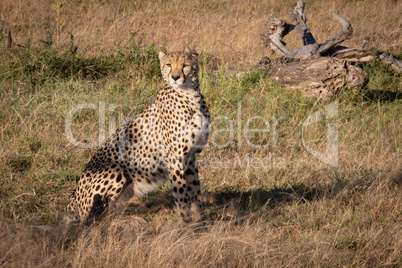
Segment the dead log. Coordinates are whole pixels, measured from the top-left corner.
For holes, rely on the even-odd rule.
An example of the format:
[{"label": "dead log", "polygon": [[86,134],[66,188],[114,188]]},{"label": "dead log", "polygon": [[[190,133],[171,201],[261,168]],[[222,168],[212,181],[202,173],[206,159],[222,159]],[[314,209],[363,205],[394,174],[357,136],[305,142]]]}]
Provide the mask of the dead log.
[{"label": "dead log", "polygon": [[[357,62],[371,62],[374,60],[380,60],[397,73],[401,73],[402,69],[402,62],[393,58],[386,53],[377,51],[373,49],[364,49],[367,42],[365,39],[359,48],[350,48],[339,45],[344,41],[351,38],[353,34],[353,29],[351,24],[348,20],[333,13],[333,18],[340,23],[342,29],[337,35],[322,42],[318,43],[306,25],[307,18],[304,12],[305,6],[305,1],[298,1],[294,11],[288,13],[291,22],[289,23],[284,20],[278,19],[271,16],[268,20],[269,27],[267,33],[261,35],[265,45],[270,47],[272,51],[280,54],[285,59],[294,61],[287,64],[282,64],[277,68],[272,68],[272,61],[268,64],[272,71],[273,78],[281,82],[283,85],[294,88],[300,88],[306,95],[326,99],[330,98],[343,87],[349,88],[362,87],[368,82],[368,75],[362,70],[353,65]],[[292,30],[296,31],[302,40],[303,46],[294,51],[288,49],[283,39]]]},{"label": "dead log", "polygon": [[292,62],[280,65],[278,67],[274,68],[271,74],[271,78],[281,83],[283,87],[301,90],[305,97],[313,97],[325,100],[330,99],[342,88],[348,88],[350,89],[360,87],[368,82],[368,74],[361,69],[355,66],[348,64],[345,60],[329,57],[319,57],[314,59]]}]

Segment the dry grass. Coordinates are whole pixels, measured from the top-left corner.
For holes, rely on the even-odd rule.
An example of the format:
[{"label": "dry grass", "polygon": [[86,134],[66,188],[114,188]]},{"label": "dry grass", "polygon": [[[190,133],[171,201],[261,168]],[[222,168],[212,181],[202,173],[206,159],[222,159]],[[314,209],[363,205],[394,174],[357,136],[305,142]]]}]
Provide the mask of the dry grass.
[{"label": "dry grass", "polygon": [[[276,148],[252,149],[243,142],[240,147],[217,148],[211,145],[202,154],[200,169],[203,190],[209,191],[216,201],[206,209],[207,221],[182,228],[177,225],[173,201],[167,184],[143,201],[146,207],[135,206],[119,218],[104,222],[62,241],[52,233],[32,231],[30,225],[47,224],[57,225],[61,220],[69,191],[75,187],[75,180],[93,151],[74,148],[63,135],[65,115],[74,105],[87,102],[94,103],[107,100],[107,104],[118,104],[117,113],[126,115],[135,114],[151,101],[159,85],[146,86],[146,90],[135,82],[124,90],[115,89],[115,85],[127,81],[100,81],[94,84],[84,81],[61,81],[44,84],[40,92],[32,93],[24,86],[16,85],[4,88],[1,105],[12,107],[10,111],[3,111],[0,131],[2,139],[0,168],[2,172],[0,187],[2,224],[0,235],[0,265],[7,267],[36,266],[64,266],[81,267],[104,266],[118,267],[129,266],[167,267],[176,266],[188,267],[279,266],[398,266],[401,262],[402,221],[401,168],[401,108],[400,101],[382,102],[356,102],[340,96],[340,115],[333,122],[339,124],[339,167],[330,168],[307,153],[301,145],[301,124],[314,110],[323,110],[325,105],[298,96],[273,84],[267,79],[257,76],[256,81],[225,79],[202,72],[203,89],[213,116],[226,115],[236,120],[237,100],[242,102],[242,126],[250,116],[261,115],[271,120],[272,116],[286,115],[287,119],[280,124]],[[212,165],[209,161],[225,157],[233,159],[237,153],[241,159],[247,155],[263,157],[273,153],[286,160],[285,168],[227,168]],[[97,112],[80,114],[73,129],[92,142],[97,136]],[[318,124],[306,132],[309,145],[321,151],[325,148],[324,128]],[[271,142],[270,135],[255,136],[253,142]],[[212,133],[221,127],[218,120],[213,120]],[[222,132],[220,142],[225,143],[228,137]],[[19,228],[5,223],[22,223]]]},{"label": "dry grass", "polygon": [[[402,239],[402,153],[401,78],[376,64],[364,68],[369,72],[370,84],[362,89],[338,94],[339,115],[327,121],[338,125],[339,162],[337,167],[330,167],[307,152],[302,143],[303,122],[315,112],[320,111],[323,120],[305,129],[305,143],[321,153],[326,149],[325,103],[305,98],[272,82],[264,73],[253,73],[238,79],[228,75],[228,67],[246,68],[268,53],[258,37],[264,30],[266,19],[272,11],[276,17],[285,18],[287,10],[293,8],[295,1],[183,1],[108,1],[74,0],[66,3],[61,13],[66,23],[60,34],[60,47],[52,46],[58,52],[70,45],[72,33],[80,54],[74,59],[97,57],[106,59],[128,42],[130,31],[140,30],[146,34],[143,47],[153,43],[158,49],[165,43],[168,50],[197,47],[206,52],[201,60],[201,87],[212,116],[212,130],[208,146],[200,156],[200,173],[203,191],[208,191],[215,201],[207,205],[205,221],[182,227],[178,226],[172,198],[167,183],[119,217],[106,219],[94,227],[79,231],[73,229],[66,237],[61,238],[54,232],[38,231],[33,225],[58,225],[63,217],[68,195],[93,151],[74,147],[65,136],[65,118],[72,107],[83,103],[115,105],[115,111],[106,111],[107,124],[114,118],[136,114],[151,102],[162,84],[159,79],[147,78],[136,67],[124,62],[124,66],[97,79],[71,75],[66,78],[45,74],[47,60],[40,61],[34,74],[10,75],[18,70],[5,70],[11,61],[35,61],[40,52],[19,48],[1,53],[0,68],[0,152],[0,267],[135,267],[265,267],[270,266],[321,267],[371,267],[376,266],[397,267],[401,265]],[[330,18],[333,11],[349,19],[354,27],[355,37],[348,43],[357,47],[366,36],[371,38],[371,46],[386,50],[393,48],[399,55],[402,49],[400,32],[402,4],[398,1],[308,1],[307,6],[308,23],[319,42],[339,32],[339,25]],[[50,41],[47,32],[55,33],[53,1],[16,1],[2,0],[0,4],[0,47],[6,46],[5,31],[11,29],[16,44],[25,45],[28,39],[45,54],[51,54],[41,40]],[[97,110],[82,110],[73,119],[73,134],[81,140],[96,141],[99,131]],[[267,118],[272,131],[274,118],[285,117],[276,127],[278,133],[249,133],[239,137],[248,119],[256,116]],[[273,155],[267,166],[256,168],[246,166],[248,157],[262,158]],[[220,60],[212,72],[208,59],[210,54]],[[293,34],[287,41],[293,49],[301,41]],[[254,148],[246,143],[246,138],[256,144],[269,144],[264,148]],[[227,118],[231,119],[234,137],[221,129],[231,127]],[[251,127],[264,127],[263,121],[254,120]],[[36,75],[43,79],[36,84],[29,80]],[[215,144],[230,144],[219,149]],[[222,164],[216,163],[226,159],[230,162]]]},{"label": "dry grass", "polygon": [[[172,1],[101,1],[84,0],[80,1],[66,1],[60,16],[65,19],[65,25],[60,34],[60,43],[67,46],[72,34],[78,47],[90,54],[97,55],[115,50],[126,42],[131,31],[141,30],[146,33],[145,44],[155,43],[158,47],[165,43],[168,50],[181,50],[187,47],[198,48],[215,56],[232,65],[247,64],[255,64],[260,58],[268,53],[268,49],[263,47],[259,35],[266,32],[266,21],[272,12],[279,18],[287,19],[287,12],[294,8],[295,0],[267,1],[226,1],[220,2],[207,0],[193,1],[176,0]],[[346,45],[359,46],[364,38],[370,38],[369,46],[383,50],[392,49],[396,52],[402,48],[402,42],[400,30],[402,26],[402,4],[398,1],[387,0],[351,1],[308,1],[307,6],[308,25],[318,41],[321,42],[333,36],[340,31],[340,26],[332,18],[331,11],[343,16],[352,22],[355,36]],[[0,30],[11,29],[16,43],[24,44],[28,38],[37,43],[46,36],[47,31],[53,32],[56,28],[54,5],[54,0],[36,0],[34,5],[29,0],[12,1],[4,0],[0,5]],[[301,42],[294,32],[287,40],[290,48],[297,48]]]},{"label": "dry grass", "polygon": [[[36,266],[40,267],[57,266],[88,267],[100,266],[117,267],[217,267],[263,267],[272,266],[277,267],[288,266],[297,267],[384,266],[395,267],[401,264],[402,236],[401,224],[402,196],[400,191],[401,175],[400,171],[392,177],[376,176],[370,181],[355,181],[351,184],[334,186],[338,189],[330,196],[325,190],[323,195],[317,194],[310,200],[303,200],[295,195],[282,202],[277,196],[277,203],[266,210],[247,214],[236,206],[210,207],[207,211],[221,214],[217,218],[198,224],[193,224],[183,228],[176,225],[174,219],[161,210],[152,216],[152,220],[147,223],[135,216],[108,221],[65,240],[59,240],[48,234],[32,233],[29,228],[17,231],[10,226],[3,226],[0,236],[2,240],[0,247],[2,265],[6,267]],[[147,218],[147,214],[136,214]],[[230,203],[240,201],[234,198]]]}]

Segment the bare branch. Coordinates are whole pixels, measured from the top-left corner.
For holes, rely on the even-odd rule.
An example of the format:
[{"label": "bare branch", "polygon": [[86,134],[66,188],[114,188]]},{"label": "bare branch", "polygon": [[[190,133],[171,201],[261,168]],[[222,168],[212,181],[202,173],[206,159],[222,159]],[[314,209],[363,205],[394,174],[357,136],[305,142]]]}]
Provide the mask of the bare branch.
[{"label": "bare branch", "polygon": [[318,49],[319,47],[317,43],[312,44],[306,45],[298,49],[289,55],[287,56],[290,58],[295,58],[303,60],[308,58],[314,55]]},{"label": "bare branch", "polygon": [[333,16],[335,20],[336,20],[340,23],[342,27],[342,31],[332,38],[329,39],[319,44],[319,48],[317,52],[320,55],[339,44],[346,40],[351,38],[353,33],[353,29],[349,21],[346,19],[337,15],[334,13],[332,13]]},{"label": "bare branch", "polygon": [[271,49],[272,50],[276,52],[282,56],[287,56],[287,54],[286,54],[275,45],[272,43],[269,44]]},{"label": "bare branch", "polygon": [[291,25],[286,22],[286,21],[271,17],[268,21],[270,26],[269,27],[268,35],[275,35],[279,37],[281,39],[289,33],[294,27],[294,25]]},{"label": "bare branch", "polygon": [[294,11],[295,14],[299,14],[304,24],[307,20],[304,12],[305,4],[305,2],[303,1],[298,1]]},{"label": "bare branch", "polygon": [[283,56],[285,56],[293,52],[286,48],[285,44],[282,40],[282,39],[285,35],[289,33],[290,30],[294,28],[294,26],[287,23],[286,21],[274,18],[271,17],[268,21],[269,23],[269,30],[267,34],[260,36],[264,39],[264,43],[267,47],[269,45],[271,49],[277,52]]},{"label": "bare branch", "polygon": [[384,64],[388,65],[391,69],[400,74],[402,71],[402,62],[392,57],[388,54],[384,52],[376,57],[384,63]]},{"label": "bare branch", "polygon": [[[351,62],[370,62],[376,59],[381,61],[391,69],[398,73],[402,73],[402,62],[392,57],[388,54],[384,52],[379,52],[371,50],[364,49],[358,48],[346,48],[338,51],[331,55],[334,57],[345,60]],[[362,45],[366,43],[364,43],[364,41]]]},{"label": "bare branch", "polygon": [[315,44],[316,42],[312,34],[306,25],[306,21],[307,21],[304,11],[305,3],[304,1],[298,1],[294,11],[293,12],[289,12],[288,14],[291,20],[291,22],[295,24],[295,29],[296,31],[302,39],[303,41],[303,45],[308,45]]},{"label": "bare branch", "polygon": [[331,56],[335,57],[349,61],[364,62],[370,61],[370,56],[372,61],[373,58],[374,60],[375,55],[376,54],[371,51],[358,48],[344,48],[332,54]]},{"label": "bare branch", "polygon": [[363,40],[361,45],[360,45],[359,49],[364,49],[364,48],[368,41],[367,40]]},{"label": "bare branch", "polygon": [[280,50],[282,55],[288,55],[293,52],[291,51],[284,46],[281,39],[276,35],[271,35],[270,38],[270,40],[273,42],[269,45],[271,45],[271,49],[274,45],[277,49],[273,49],[276,51]]}]

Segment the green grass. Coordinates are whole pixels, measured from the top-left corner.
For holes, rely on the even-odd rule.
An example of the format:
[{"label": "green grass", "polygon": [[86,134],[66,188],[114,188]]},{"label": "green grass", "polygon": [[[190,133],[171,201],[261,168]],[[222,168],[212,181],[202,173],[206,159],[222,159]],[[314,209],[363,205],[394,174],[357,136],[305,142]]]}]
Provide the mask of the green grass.
[{"label": "green grass", "polygon": [[[45,42],[45,46],[37,47],[32,47],[29,39],[25,44],[10,50],[4,50],[0,52],[0,56],[5,59],[1,64],[0,82],[11,81],[18,81],[27,85],[29,89],[35,92],[47,82],[52,79],[54,83],[59,79],[74,79],[95,80],[112,76],[126,69],[130,69],[132,73],[126,74],[119,74],[125,76],[126,79],[134,78],[147,80],[151,80],[160,77],[158,51],[153,45],[144,49],[142,45],[145,34],[140,35],[139,30],[131,33],[130,38],[123,47],[114,53],[110,54],[100,53],[102,56],[92,57],[86,56],[86,51],[80,51],[78,46],[76,46],[72,34],[71,37],[69,48],[53,48],[51,41]],[[162,46],[159,50],[166,50]],[[140,74],[140,78],[135,76]]]},{"label": "green grass", "polygon": [[[203,191],[208,191],[216,200],[206,208],[207,220],[203,226],[191,225],[182,230],[177,226],[173,202],[167,184],[143,200],[146,209],[134,208],[121,218],[86,231],[71,241],[57,242],[47,235],[18,232],[8,225],[0,232],[1,244],[0,264],[78,266],[109,265],[171,266],[182,262],[185,266],[289,266],[376,266],[381,265],[396,266],[400,265],[401,233],[401,183],[402,113],[400,76],[387,71],[378,63],[364,67],[370,77],[370,83],[363,89],[339,93],[339,116],[327,121],[323,115],[327,104],[306,98],[273,82],[262,72],[256,71],[239,78],[228,76],[228,68],[222,63],[215,65],[212,55],[203,55],[200,76],[201,87],[212,116],[210,143],[200,157],[200,173]],[[63,217],[69,193],[75,187],[83,167],[95,150],[74,147],[65,136],[65,121],[70,109],[86,102],[106,109],[106,134],[110,131],[109,124],[138,113],[151,103],[162,84],[158,70],[157,49],[143,46],[137,32],[122,50],[99,57],[87,57],[72,45],[66,52],[49,47],[33,48],[29,46],[1,52],[4,59],[0,71],[0,141],[0,208],[1,222],[57,225]],[[339,128],[339,166],[331,167],[310,155],[302,145],[303,122],[317,110],[324,120],[305,129],[305,144],[322,153],[326,148],[326,123],[336,123]],[[83,109],[73,117],[72,132],[79,141],[97,142],[99,132],[99,109]],[[243,132],[248,120],[255,117],[249,124],[250,128],[269,128],[267,132]],[[129,217],[141,216],[147,222],[139,227]],[[261,147],[249,146],[246,140]],[[19,244],[17,236],[28,246]],[[97,259],[89,253],[99,252]],[[274,128],[274,122],[283,115]],[[118,251],[121,258],[114,256]]]}]

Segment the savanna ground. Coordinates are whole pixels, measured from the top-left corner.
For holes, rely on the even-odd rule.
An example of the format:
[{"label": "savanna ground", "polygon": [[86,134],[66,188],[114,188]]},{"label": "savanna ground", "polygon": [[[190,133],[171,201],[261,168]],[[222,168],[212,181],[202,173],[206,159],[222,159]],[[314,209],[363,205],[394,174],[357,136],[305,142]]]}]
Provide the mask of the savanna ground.
[{"label": "savanna ground", "polygon": [[[296,1],[285,0],[275,1],[103,1],[79,0],[60,2],[47,0],[27,1],[1,0],[0,5],[0,226],[0,267],[7,267],[91,267],[178,266],[182,267],[353,266],[375,266],[398,267],[402,262],[402,162],[402,131],[401,78],[378,63],[362,66],[369,73],[370,81],[364,88],[341,92],[333,102],[324,103],[304,98],[299,94],[272,82],[267,74],[253,68],[259,58],[270,54],[259,39],[259,34],[265,32],[266,20],[273,11],[277,18],[284,18]],[[200,83],[212,116],[210,143],[201,155],[199,165],[202,189],[210,194],[205,221],[181,227],[176,223],[176,214],[168,184],[134,204],[122,216],[106,219],[95,226],[60,239],[56,234],[31,227],[36,225],[58,226],[64,216],[64,209],[83,167],[95,150],[74,146],[66,132],[66,121],[71,110],[85,103],[87,108],[76,110],[71,123],[72,137],[93,144],[114,129],[120,120],[139,112],[151,102],[162,85],[157,56],[159,51],[202,49]],[[346,44],[357,47],[364,38],[369,38],[370,46],[387,51],[402,59],[401,24],[402,3],[398,1],[307,1],[308,25],[318,41],[322,41],[337,33],[341,27],[332,19],[331,12],[347,17],[354,27],[354,38]],[[330,165],[310,154],[306,148],[323,153],[327,148],[327,127],[330,123],[337,131],[331,140],[338,150],[337,160]],[[298,38],[294,32],[287,40],[290,48],[300,46]],[[254,71],[239,78],[229,75],[233,69]],[[12,32],[14,47],[6,50],[8,29]],[[305,127],[304,123],[312,115],[318,121]],[[261,133],[246,130],[263,129]],[[327,107],[339,107],[331,112]]]}]

